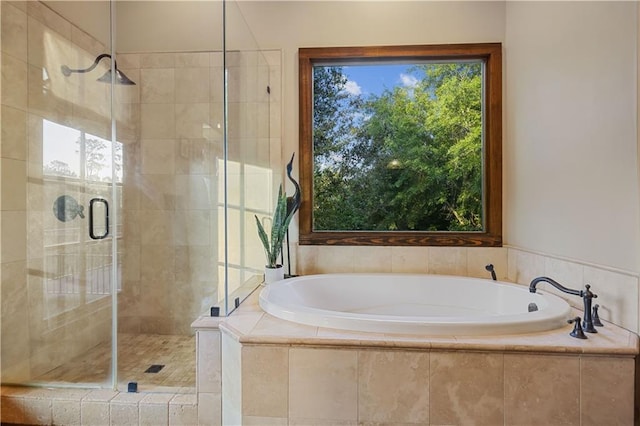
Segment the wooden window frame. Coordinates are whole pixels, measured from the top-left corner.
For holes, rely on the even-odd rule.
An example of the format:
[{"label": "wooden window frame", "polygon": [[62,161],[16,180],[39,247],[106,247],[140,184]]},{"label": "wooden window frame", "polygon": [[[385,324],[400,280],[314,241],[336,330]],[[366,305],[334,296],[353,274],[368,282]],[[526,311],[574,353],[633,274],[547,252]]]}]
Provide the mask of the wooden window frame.
[{"label": "wooden window frame", "polygon": [[[299,129],[300,181],[302,196],[299,218],[299,245],[425,246],[473,246],[502,247],[502,43],[482,43],[475,44],[418,45],[410,46],[355,47],[300,48],[298,52],[299,60]],[[483,231],[456,232],[450,231],[318,231],[312,230],[313,164],[313,67],[315,63],[329,64],[334,62],[338,65],[353,60],[363,62],[369,61],[418,60],[462,60],[481,59],[485,64],[484,98],[483,195],[485,227]]]}]

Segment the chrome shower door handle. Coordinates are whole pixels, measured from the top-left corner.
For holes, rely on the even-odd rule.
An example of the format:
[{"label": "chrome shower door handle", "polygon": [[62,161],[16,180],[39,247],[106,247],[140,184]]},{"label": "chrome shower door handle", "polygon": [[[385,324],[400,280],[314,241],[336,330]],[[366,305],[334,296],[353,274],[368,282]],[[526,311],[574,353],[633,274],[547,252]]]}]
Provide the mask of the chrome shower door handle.
[{"label": "chrome shower door handle", "polygon": [[106,238],[109,233],[109,209],[108,200],[98,197],[90,200],[89,209],[89,234],[92,239],[97,240]]}]

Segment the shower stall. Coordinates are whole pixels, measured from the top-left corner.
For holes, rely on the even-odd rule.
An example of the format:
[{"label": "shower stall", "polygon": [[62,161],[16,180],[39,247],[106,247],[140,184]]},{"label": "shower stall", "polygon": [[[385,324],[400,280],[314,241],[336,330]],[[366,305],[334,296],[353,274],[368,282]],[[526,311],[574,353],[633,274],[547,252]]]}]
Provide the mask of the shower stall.
[{"label": "shower stall", "polygon": [[239,5],[232,1],[20,1],[0,3],[1,27],[1,243],[1,379],[3,384],[99,387],[125,389],[130,382],[136,382],[140,391],[170,388],[192,389],[195,385],[195,345],[190,323],[216,306],[222,316],[259,284],[264,263],[252,215],[269,216],[282,175],[280,128],[280,52],[261,50],[244,20]]}]

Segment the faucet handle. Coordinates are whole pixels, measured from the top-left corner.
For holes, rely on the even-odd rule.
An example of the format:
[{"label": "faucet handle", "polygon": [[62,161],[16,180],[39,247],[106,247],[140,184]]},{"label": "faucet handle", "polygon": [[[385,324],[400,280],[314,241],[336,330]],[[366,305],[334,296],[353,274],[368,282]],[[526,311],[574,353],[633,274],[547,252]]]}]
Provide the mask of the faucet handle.
[{"label": "faucet handle", "polygon": [[582,293],[582,297],[591,298],[597,298],[597,295],[590,291],[591,286],[588,284],[585,285],[585,289]]},{"label": "faucet handle", "polygon": [[566,321],[570,324],[575,323],[574,328],[572,332],[570,332],[570,336],[581,339],[587,339],[587,337],[584,333],[581,324],[581,317],[578,316],[573,319]]},{"label": "faucet handle", "polygon": [[594,326],[603,327],[604,325],[601,321],[599,317],[598,311],[599,305],[597,304],[595,304],[592,309],[592,321]]}]

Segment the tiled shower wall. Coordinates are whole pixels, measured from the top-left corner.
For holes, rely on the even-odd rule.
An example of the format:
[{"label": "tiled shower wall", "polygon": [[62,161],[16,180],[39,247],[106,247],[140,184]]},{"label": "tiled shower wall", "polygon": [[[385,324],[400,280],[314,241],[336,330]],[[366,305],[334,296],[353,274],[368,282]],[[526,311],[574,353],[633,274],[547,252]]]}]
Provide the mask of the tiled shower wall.
[{"label": "tiled shower wall", "polygon": [[[215,305],[223,293],[225,252],[224,248],[223,181],[223,58],[221,52],[123,54],[118,56],[119,69],[139,84],[133,90],[121,88],[119,101],[140,121],[135,129],[118,133],[125,146],[123,267],[124,283],[119,300],[119,331],[132,333],[191,334],[191,322]],[[229,185],[228,240],[230,292],[261,270],[263,253],[258,248],[253,213],[269,211],[273,190],[273,169],[279,170],[280,158],[279,117],[279,52],[227,52],[228,88],[228,163],[226,171]]]},{"label": "tiled shower wall", "polygon": [[[578,289],[589,283],[598,297],[596,301],[600,306],[600,313],[602,317],[635,332],[639,330],[638,307],[639,303],[638,274],[569,259],[565,259],[512,247],[490,248],[418,247],[362,247],[340,246],[298,246],[296,252],[297,273],[304,274],[342,272],[378,272],[423,273],[465,276],[490,279],[490,275],[485,269],[485,265],[492,263],[499,279],[524,285],[528,285],[533,278],[540,276],[549,276],[567,287]],[[543,283],[539,288],[552,292],[566,299],[574,306],[582,308],[582,299],[564,294]]]},{"label": "tiled shower wall", "polygon": [[222,131],[218,126],[222,121],[222,53],[170,53],[126,54],[118,56],[119,66],[125,74],[137,82],[137,86],[121,98],[139,119],[135,133],[125,136],[124,212],[125,235],[123,240],[125,259],[123,266],[124,283],[119,306],[119,331],[133,333],[190,334],[190,322],[217,301],[218,219],[218,163],[222,157]]}]

